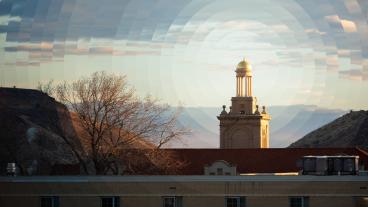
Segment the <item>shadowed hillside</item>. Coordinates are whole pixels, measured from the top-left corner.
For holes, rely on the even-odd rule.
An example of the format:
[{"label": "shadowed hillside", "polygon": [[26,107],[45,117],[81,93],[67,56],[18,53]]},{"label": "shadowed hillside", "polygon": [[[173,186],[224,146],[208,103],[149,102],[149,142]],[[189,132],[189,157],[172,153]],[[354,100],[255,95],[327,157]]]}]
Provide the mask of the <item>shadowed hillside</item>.
[{"label": "shadowed hillside", "polygon": [[[21,174],[53,174],[61,166],[70,165],[78,165],[77,153],[82,157],[84,153],[72,123],[69,112],[65,106],[57,102],[46,94],[36,90],[11,88],[0,88],[0,172],[4,174],[7,162],[17,162]],[[73,149],[69,147],[68,143],[72,145]],[[74,170],[79,172],[79,168]]]},{"label": "shadowed hillside", "polygon": [[[86,133],[77,114],[69,111],[66,106],[58,102],[53,98],[44,93],[37,90],[28,89],[6,88],[0,88],[0,174],[5,174],[7,163],[16,162],[21,175],[40,175],[71,174],[79,174],[88,171],[89,175],[94,173],[93,164],[90,159],[86,155],[86,147],[88,143]],[[132,140],[126,147],[133,148],[154,148],[153,144],[143,139]],[[112,133],[119,133],[114,128]]]},{"label": "shadowed hillside", "polygon": [[290,145],[289,147],[351,147],[355,147],[357,146],[367,148],[368,146],[368,111],[352,111],[324,126],[311,132],[299,140]]}]

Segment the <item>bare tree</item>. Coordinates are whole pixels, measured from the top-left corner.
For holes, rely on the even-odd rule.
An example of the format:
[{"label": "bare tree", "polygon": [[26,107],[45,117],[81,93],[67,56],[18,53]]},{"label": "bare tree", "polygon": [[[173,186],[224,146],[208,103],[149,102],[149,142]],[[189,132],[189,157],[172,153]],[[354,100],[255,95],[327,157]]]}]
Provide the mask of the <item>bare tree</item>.
[{"label": "bare tree", "polygon": [[180,110],[173,111],[168,105],[159,104],[158,100],[148,96],[142,100],[137,97],[134,90],[128,86],[125,76],[109,74],[102,72],[96,72],[89,77],[81,79],[69,84],[65,83],[57,86],[56,91],[58,99],[63,103],[70,107],[79,119],[80,127],[84,132],[81,138],[85,151],[92,160],[96,169],[96,174],[106,174],[109,170],[116,174],[119,173],[119,166],[124,165],[124,160],[120,159],[122,153],[130,148],[145,148],[155,151],[173,140],[178,139],[184,134],[189,133],[186,129],[177,126],[177,120]]},{"label": "bare tree", "polygon": [[50,96],[54,96],[54,95],[56,88],[54,84],[53,80],[51,80],[46,83],[44,83],[38,82],[37,89],[42,92],[48,94]]}]

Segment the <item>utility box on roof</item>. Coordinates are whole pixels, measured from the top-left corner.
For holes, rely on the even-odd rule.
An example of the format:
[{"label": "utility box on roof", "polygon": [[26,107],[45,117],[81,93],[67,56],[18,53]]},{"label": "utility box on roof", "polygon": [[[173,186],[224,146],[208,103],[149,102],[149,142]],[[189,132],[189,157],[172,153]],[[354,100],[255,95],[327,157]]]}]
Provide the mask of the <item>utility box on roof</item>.
[{"label": "utility box on roof", "polygon": [[358,175],[358,171],[359,167],[358,166],[359,156],[347,156],[343,155],[341,156],[304,156],[302,159],[302,174],[305,175]]}]

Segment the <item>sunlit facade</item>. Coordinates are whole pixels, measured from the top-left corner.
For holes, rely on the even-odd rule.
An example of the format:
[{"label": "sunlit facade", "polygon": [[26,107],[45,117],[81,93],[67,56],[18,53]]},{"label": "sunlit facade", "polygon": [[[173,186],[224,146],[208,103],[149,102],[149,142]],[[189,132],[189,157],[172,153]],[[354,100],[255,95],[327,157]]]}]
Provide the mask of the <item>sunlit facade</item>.
[{"label": "sunlit facade", "polygon": [[263,207],[267,206],[276,207],[364,207],[368,205],[368,197],[367,180],[365,176],[121,176],[79,177],[12,177],[0,179],[0,201],[2,207],[26,206],[31,207],[66,207],[70,206],[79,207],[196,207]]},{"label": "sunlit facade", "polygon": [[223,110],[218,117],[220,121],[220,148],[230,149],[233,148],[269,148],[269,122],[271,118],[267,112],[265,106],[262,106],[262,112],[257,104],[257,98],[252,96],[252,70],[250,65],[246,60],[242,60],[237,66],[235,71],[236,73],[236,96],[231,98],[232,105],[230,107],[228,113],[226,110],[226,106],[223,106]]}]

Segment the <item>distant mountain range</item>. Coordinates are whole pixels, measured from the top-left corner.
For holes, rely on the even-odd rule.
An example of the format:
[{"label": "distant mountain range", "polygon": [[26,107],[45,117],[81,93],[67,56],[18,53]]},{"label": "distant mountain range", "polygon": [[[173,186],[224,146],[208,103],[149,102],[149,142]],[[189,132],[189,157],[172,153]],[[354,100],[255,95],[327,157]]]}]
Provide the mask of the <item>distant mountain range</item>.
[{"label": "distant mountain range", "polygon": [[[55,134],[54,125],[50,125],[50,119],[63,119],[69,129],[73,126],[68,126],[69,120],[76,121],[66,112],[66,108],[47,95],[35,90],[25,89],[0,88],[0,111],[2,112],[0,119],[3,123],[2,134],[6,133],[13,136],[3,124],[13,124],[13,129],[20,128],[16,131],[26,137],[30,137],[34,129],[41,129],[45,133],[51,133],[55,137],[55,141],[60,140]],[[270,147],[286,147],[312,131],[338,118],[348,112],[343,110],[325,109],[310,105],[291,105],[289,106],[272,106],[267,108],[268,113],[273,117],[270,123]],[[170,147],[191,148],[217,148],[219,145],[219,123],[217,117],[222,109],[221,107],[184,107],[183,112],[179,120],[180,124],[189,128],[192,130],[192,134],[186,136],[181,142],[172,143]],[[51,117],[44,117],[45,111],[50,111]],[[74,136],[75,132],[71,129],[69,132]],[[68,114],[64,118],[63,114]],[[19,122],[18,126],[14,125]]]},{"label": "distant mountain range", "polygon": [[[311,105],[292,105],[288,106],[271,106],[267,108],[268,113],[272,116],[272,120],[270,122],[270,147],[286,147],[288,146],[310,132],[332,121],[346,113],[348,111],[337,109],[326,109]],[[179,120],[182,125],[187,126],[192,129],[192,134],[184,138],[184,147],[191,148],[215,148],[219,147],[219,122],[216,117],[218,116],[222,109],[221,107],[185,107],[182,115]],[[173,143],[171,147],[183,147],[183,143]]]},{"label": "distant mountain range", "polygon": [[348,147],[357,146],[365,148],[368,148],[368,111],[352,111],[337,119],[330,123],[325,125],[320,128],[309,133],[301,139],[291,144],[289,147],[301,147],[305,148],[326,147]]}]

